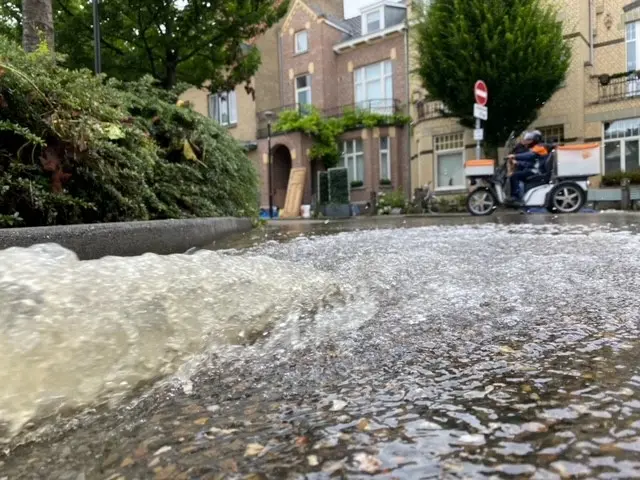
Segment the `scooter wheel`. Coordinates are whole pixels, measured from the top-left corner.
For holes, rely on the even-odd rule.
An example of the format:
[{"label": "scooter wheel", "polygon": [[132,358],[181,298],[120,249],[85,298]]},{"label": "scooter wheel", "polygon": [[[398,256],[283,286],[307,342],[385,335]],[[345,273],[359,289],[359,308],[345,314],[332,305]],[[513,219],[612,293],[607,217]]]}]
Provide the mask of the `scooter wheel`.
[{"label": "scooter wheel", "polygon": [[550,193],[547,210],[554,213],[566,214],[580,212],[586,201],[586,193],[577,183],[561,183],[554,188]]},{"label": "scooter wheel", "polygon": [[466,203],[467,211],[474,216],[487,216],[492,214],[497,207],[497,201],[492,192],[489,189],[481,188],[475,190],[468,195]]}]

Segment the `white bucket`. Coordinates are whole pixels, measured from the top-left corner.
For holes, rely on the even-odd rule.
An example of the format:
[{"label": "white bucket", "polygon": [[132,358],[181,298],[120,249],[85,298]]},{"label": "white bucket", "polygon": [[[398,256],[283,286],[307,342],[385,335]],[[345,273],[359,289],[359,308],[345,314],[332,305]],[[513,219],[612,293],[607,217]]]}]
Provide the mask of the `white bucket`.
[{"label": "white bucket", "polygon": [[301,205],[301,216],[304,218],[310,218],[311,214],[311,209],[310,211],[311,206],[309,205]]}]

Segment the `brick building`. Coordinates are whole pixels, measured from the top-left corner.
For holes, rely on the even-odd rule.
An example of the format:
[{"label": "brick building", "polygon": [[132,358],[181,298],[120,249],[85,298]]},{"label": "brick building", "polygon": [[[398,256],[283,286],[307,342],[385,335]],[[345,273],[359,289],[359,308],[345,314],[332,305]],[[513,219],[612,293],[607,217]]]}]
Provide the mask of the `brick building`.
[{"label": "brick building", "polygon": [[[428,4],[430,0],[376,1],[364,7],[356,17],[344,19],[342,0],[293,0],[287,16],[255,42],[262,54],[262,65],[252,82],[256,92],[255,100],[239,85],[228,102],[202,91],[189,91],[185,96],[202,112],[229,126],[231,134],[246,145],[263,181],[261,204],[268,203],[267,170],[266,111],[278,112],[311,103],[327,115],[338,115],[346,106],[402,111],[408,104],[413,128],[362,129],[345,133],[340,140],[344,163],[349,167],[352,180],[362,180],[363,186],[352,190],[352,201],[365,202],[371,193],[388,187],[380,186],[380,180],[389,176],[394,188],[402,186],[408,191],[431,182],[438,194],[463,194],[467,188],[463,172],[464,161],[474,157],[472,131],[461,128],[456,119],[444,117],[440,102],[430,100],[416,76],[409,73],[414,69],[415,53],[411,32],[412,9]],[[602,142],[602,171],[630,170],[640,168],[640,79],[624,72],[640,70],[640,0],[560,0],[565,37],[573,47],[572,63],[564,86],[546,103],[533,127],[540,129],[546,137],[568,143],[590,141]],[[272,138],[274,190],[277,205],[282,206],[286,192],[288,173],[292,166],[306,166],[308,170],[304,201],[309,202],[316,189],[317,171],[324,166],[308,160],[308,152],[313,140],[300,134],[286,134]]]},{"label": "brick building", "polygon": [[[280,28],[282,103],[280,107],[272,110],[276,115],[282,111],[312,104],[326,116],[339,116],[347,109],[356,108],[384,114],[399,113],[408,102],[406,7],[402,2],[378,1],[363,8],[359,16],[349,19],[342,18],[342,1],[326,2],[322,6],[308,0],[294,0],[291,7]],[[385,188],[401,187],[409,189],[408,128],[385,127],[372,129],[363,128],[346,132],[338,141],[343,152],[342,164],[349,169],[349,176],[354,185],[363,184],[352,188],[351,197],[353,202],[367,202],[372,192]],[[317,172],[325,168],[320,163],[309,159],[309,153],[313,140],[302,133],[291,133],[274,137],[272,142],[275,203],[280,207],[284,202],[290,167],[306,167],[308,173],[303,202],[310,202],[317,186]],[[258,152],[262,160],[262,177],[266,178],[268,171],[268,144],[265,138],[266,125],[265,112],[258,111]],[[381,180],[391,180],[392,187],[380,186]],[[267,190],[263,189],[262,203],[268,202]]]},{"label": "brick building", "polygon": [[[404,1],[376,0],[363,8],[355,18],[344,18],[343,0],[293,0],[287,15],[256,42],[262,56],[262,66],[252,81],[256,93],[255,100],[246,94],[243,86],[238,86],[235,91],[220,95],[208,95],[206,91],[192,89],[182,97],[192,102],[197,110],[228,126],[231,134],[246,145],[259,170],[262,182],[261,205],[268,205],[268,151],[267,130],[268,112],[272,113],[272,125],[281,112],[312,105],[327,117],[339,117],[348,109],[359,109],[383,114],[406,113],[409,102],[407,8]],[[354,185],[351,192],[352,202],[367,203],[372,192],[401,187],[406,191],[410,189],[409,166],[409,127],[362,128],[346,132],[339,138],[343,164],[349,169],[349,176]],[[314,139],[300,133],[272,135],[273,179],[274,203],[280,207],[284,205],[290,169],[294,167],[306,167],[307,171],[303,203],[310,203],[317,188],[317,173],[325,167],[308,156]]]},{"label": "brick building", "polygon": [[[635,73],[630,75],[624,72],[640,70],[640,1],[622,0],[561,0],[561,17],[565,30],[565,37],[573,47],[572,63],[564,86],[546,103],[533,127],[538,128],[547,138],[556,138],[565,143],[596,141],[602,143],[602,172],[607,173],[640,168],[640,81]],[[414,120],[414,128],[411,143],[411,181],[413,189],[431,182],[439,194],[466,192],[463,166],[465,159],[474,158],[474,145],[472,131],[463,129],[456,120],[442,116],[442,105],[438,102],[430,101],[418,78],[411,76],[411,114]],[[470,107],[473,100],[469,91]]]}]

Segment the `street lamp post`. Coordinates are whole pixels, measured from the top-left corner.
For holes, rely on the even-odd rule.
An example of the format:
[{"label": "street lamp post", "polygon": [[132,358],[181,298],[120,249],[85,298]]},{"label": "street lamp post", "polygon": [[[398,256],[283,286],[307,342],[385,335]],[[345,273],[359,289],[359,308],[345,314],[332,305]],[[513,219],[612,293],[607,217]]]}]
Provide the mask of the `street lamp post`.
[{"label": "street lamp post", "polygon": [[273,111],[268,111],[263,114],[267,120],[267,128],[268,150],[268,184],[269,206],[269,218],[272,219],[273,217],[273,200],[272,177],[272,155],[271,138],[272,130],[271,128],[274,115]]},{"label": "street lamp post", "polygon": [[94,44],[94,66],[95,74],[97,75],[101,73],[101,48],[100,41],[101,37],[100,30],[99,4],[99,0],[92,0],[93,8],[93,22]]}]

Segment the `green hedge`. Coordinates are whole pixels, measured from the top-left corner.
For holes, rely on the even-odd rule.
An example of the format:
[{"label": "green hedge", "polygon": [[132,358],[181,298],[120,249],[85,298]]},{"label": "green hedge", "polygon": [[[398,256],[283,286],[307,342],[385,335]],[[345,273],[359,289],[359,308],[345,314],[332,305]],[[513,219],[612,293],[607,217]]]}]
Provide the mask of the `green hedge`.
[{"label": "green hedge", "polygon": [[318,172],[318,188],[319,196],[318,203],[321,205],[325,205],[329,203],[329,175],[327,171]]},{"label": "green hedge", "polygon": [[329,195],[330,203],[342,205],[350,203],[350,196],[348,176],[348,172],[347,168],[338,167],[336,168],[329,169]]},{"label": "green hedge", "polygon": [[620,186],[623,179],[628,179],[631,185],[640,185],[640,169],[627,172],[618,172],[610,174],[605,175],[602,177],[601,184],[603,186]]},{"label": "green hedge", "polygon": [[239,144],[214,122],[177,103],[179,90],[169,92],[156,88],[148,77],[130,85],[97,76],[88,71],[72,71],[53,63],[47,51],[25,54],[19,46],[0,36],[0,226],[27,226],[215,216],[257,216],[258,179],[256,171]]}]

